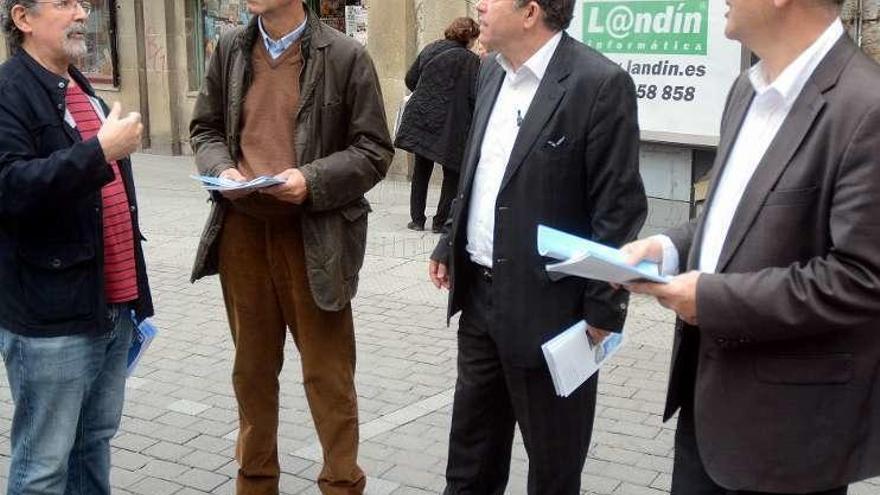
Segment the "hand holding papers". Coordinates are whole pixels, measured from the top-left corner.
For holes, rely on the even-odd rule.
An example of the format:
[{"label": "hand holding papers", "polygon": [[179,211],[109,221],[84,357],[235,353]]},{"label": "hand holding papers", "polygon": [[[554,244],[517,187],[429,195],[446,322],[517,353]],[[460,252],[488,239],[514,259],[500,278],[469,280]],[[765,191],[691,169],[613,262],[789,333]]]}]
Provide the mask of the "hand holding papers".
[{"label": "hand holding papers", "polygon": [[641,280],[646,280],[659,283],[667,283],[669,279],[659,274],[659,267],[656,263],[642,262],[635,266],[625,263],[625,255],[619,250],[553,229],[539,224],[538,229],[538,251],[540,255],[560,260],[558,263],[549,264],[545,267],[551,279],[557,280],[567,275],[571,275],[618,284]]},{"label": "hand holding papers", "polygon": [[200,181],[204,189],[211,191],[228,192],[228,191],[251,192],[264,188],[285,183],[285,181],[272,176],[261,176],[249,181],[241,182],[229,179],[219,177],[201,176],[190,176],[194,179]]},{"label": "hand holding papers", "polygon": [[607,359],[616,354],[623,342],[623,334],[613,333],[598,344],[594,344],[587,335],[587,323],[582,320],[544,344],[542,350],[550,372],[557,395],[567,397],[588,379],[597,372]]}]

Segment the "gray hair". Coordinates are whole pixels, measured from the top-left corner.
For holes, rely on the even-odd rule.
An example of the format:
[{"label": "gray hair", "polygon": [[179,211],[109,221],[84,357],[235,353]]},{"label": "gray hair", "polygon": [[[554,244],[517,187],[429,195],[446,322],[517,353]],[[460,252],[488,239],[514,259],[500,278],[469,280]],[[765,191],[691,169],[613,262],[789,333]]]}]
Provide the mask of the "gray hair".
[{"label": "gray hair", "polygon": [[5,35],[8,41],[10,47],[10,51],[14,53],[20,48],[24,40],[24,33],[19,30],[12,18],[11,11],[15,6],[20,5],[28,10],[33,9],[36,5],[36,0],[0,0],[2,7],[0,7],[0,29]]},{"label": "gray hair", "polygon": [[544,24],[550,29],[554,31],[562,31],[568,28],[572,20],[575,4],[575,0],[515,0],[515,5],[520,9],[530,2],[533,1],[539,5],[544,12]]}]

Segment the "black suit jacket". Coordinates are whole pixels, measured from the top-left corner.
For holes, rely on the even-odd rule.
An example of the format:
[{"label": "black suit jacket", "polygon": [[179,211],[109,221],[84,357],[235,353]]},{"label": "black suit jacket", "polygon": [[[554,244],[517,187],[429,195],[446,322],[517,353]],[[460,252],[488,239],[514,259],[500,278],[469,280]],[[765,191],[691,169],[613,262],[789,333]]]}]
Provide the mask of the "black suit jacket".
[{"label": "black suit jacket", "polygon": [[[740,202],[721,253],[716,274],[701,275],[697,291],[699,329],[679,324],[676,333],[666,417],[693,398],[698,447],[708,473],[717,483],[729,489],[787,493],[823,491],[880,474],[880,206],[880,68],[844,35],[813,73],[760,163]],[[715,178],[710,188],[707,211],[712,208],[717,182],[755,93],[746,75],[742,75],[732,89],[723,118]],[[697,268],[705,216],[669,233],[684,261],[683,269]]]},{"label": "black suit jacket", "polygon": [[[625,318],[629,296],[623,291],[613,291],[608,284],[573,278],[551,283],[544,270],[545,260],[537,254],[537,225],[541,223],[616,247],[636,237],[646,216],[646,199],[638,167],[639,139],[635,91],[629,74],[600,54],[564,34],[519,130],[496,202],[493,261],[493,331],[502,359],[519,366],[536,367],[544,365],[540,345],[581,318],[600,328],[621,330]],[[469,257],[465,247],[472,186],[486,127],[506,72],[490,54],[481,70],[474,122],[465,156],[459,191],[447,228],[431,258],[448,263],[451,277],[449,317],[459,310],[469,290],[462,277]]]}]

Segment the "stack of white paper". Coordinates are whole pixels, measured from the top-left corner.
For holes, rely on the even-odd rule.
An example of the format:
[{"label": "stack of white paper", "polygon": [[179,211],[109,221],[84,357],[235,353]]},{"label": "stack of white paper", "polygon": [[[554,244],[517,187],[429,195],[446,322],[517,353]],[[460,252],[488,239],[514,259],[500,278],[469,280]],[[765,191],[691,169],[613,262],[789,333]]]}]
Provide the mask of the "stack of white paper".
[{"label": "stack of white paper", "polygon": [[625,255],[619,250],[544,226],[539,224],[537,233],[538,243],[538,251],[540,255],[560,260],[560,262],[546,265],[546,269],[551,279],[555,280],[570,275],[596,280],[620,284],[637,280],[646,280],[659,283],[667,283],[669,279],[659,274],[659,266],[655,263],[643,262],[635,266],[625,263]]},{"label": "stack of white paper", "polygon": [[606,360],[615,354],[623,343],[623,334],[613,333],[606,338],[598,345],[594,345],[587,334],[587,323],[582,320],[544,344],[542,348],[552,379],[557,395],[563,397],[567,397],[599,370]]},{"label": "stack of white paper", "polygon": [[206,176],[191,176],[192,178],[201,182],[204,189],[211,191],[250,191],[285,183],[285,181],[269,176],[261,176],[249,181],[243,181],[241,182],[223,178]]}]

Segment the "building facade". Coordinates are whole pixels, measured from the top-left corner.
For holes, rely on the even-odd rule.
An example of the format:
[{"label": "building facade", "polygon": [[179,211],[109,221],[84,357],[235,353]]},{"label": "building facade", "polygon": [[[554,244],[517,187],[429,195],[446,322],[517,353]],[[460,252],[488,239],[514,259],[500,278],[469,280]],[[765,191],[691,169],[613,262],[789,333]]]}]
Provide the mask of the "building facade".
[{"label": "building facade", "polygon": [[[221,33],[248,21],[246,0],[92,0],[93,12],[89,19],[89,54],[79,64],[105,99],[120,101],[125,109],[141,111],[146,128],[143,148],[158,154],[190,154],[188,125],[207,62]],[[400,102],[406,91],[403,80],[409,65],[422,47],[441,36],[448,23],[457,16],[474,15],[475,0],[306,0],[325,22],[366,44],[376,64],[383,90],[389,122],[393,120]],[[673,223],[692,214],[694,201],[699,199],[701,189],[692,187],[708,170],[714,156],[712,148],[694,148],[646,142],[642,150],[642,169],[648,190],[655,204],[669,206],[651,210],[662,217],[656,224]],[[859,41],[867,52],[880,61],[880,0],[847,0],[842,15],[852,36]],[[391,171],[394,175],[406,175],[408,168],[405,153],[398,153]],[[0,42],[0,62],[8,56],[6,44]]]},{"label": "building facade", "polygon": [[[142,113],[145,130],[143,147],[150,152],[160,154],[190,154],[188,125],[205,69],[219,37],[225,31],[248,22],[246,0],[91,0],[93,10],[88,20],[88,54],[76,64],[86,74],[101,96],[109,102],[120,100],[125,111],[138,111]],[[366,8],[369,0],[307,0],[314,11],[318,12],[326,23],[366,43]],[[8,46],[0,41],[0,62],[8,57]]]}]

